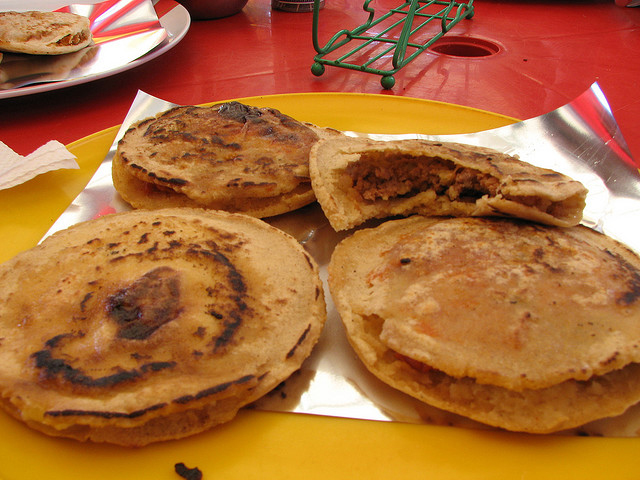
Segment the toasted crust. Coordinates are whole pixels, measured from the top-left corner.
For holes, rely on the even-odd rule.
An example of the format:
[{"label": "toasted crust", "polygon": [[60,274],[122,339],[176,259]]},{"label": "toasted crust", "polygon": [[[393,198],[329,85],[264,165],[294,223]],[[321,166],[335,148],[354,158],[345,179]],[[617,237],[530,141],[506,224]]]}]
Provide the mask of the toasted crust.
[{"label": "toasted crust", "polygon": [[240,212],[260,217],[270,216],[291,211],[313,202],[315,198],[309,179],[308,160],[310,147],[323,136],[340,134],[335,131],[304,124],[274,109],[253,107],[236,102],[231,102],[208,107],[187,106],[174,108],[132,126],[120,142],[112,164],[115,188],[127,202],[136,208],[151,208],[175,206],[191,206]]},{"label": "toasted crust", "polygon": [[17,12],[11,11],[9,12],[0,12],[0,50],[21,53],[47,55],[54,55],[75,52],[91,44],[92,38],[89,19],[80,15],[63,12],[49,12],[37,11]]},{"label": "toasted crust", "polygon": [[0,266],[0,338],[0,392],[5,408],[22,421],[46,433],[80,439],[134,445],[190,435],[232,418],[238,409],[265,394],[298,369],[317,341],[326,316],[322,287],[314,261],[293,238],[259,220],[243,215],[191,209],[169,209],[154,211],[136,211],[112,215],[78,225],[49,237],[40,245]]},{"label": "toasted crust", "polygon": [[205,203],[198,202],[185,195],[176,194],[173,190],[158,188],[155,184],[143,181],[128,173],[117,156],[112,164],[112,178],[114,187],[124,201],[136,209],[155,209],[180,207],[203,208],[214,210],[222,210],[235,213],[241,213],[258,218],[270,217],[298,209],[315,201],[315,196],[307,183],[302,183],[292,191],[273,197],[253,197],[233,198]]},{"label": "toasted crust", "polygon": [[585,227],[557,228],[503,219],[438,219],[415,216],[357,232],[336,247],[329,266],[329,287],[352,344],[368,368],[385,382],[428,403],[506,429],[536,432],[549,432],[581,425],[595,419],[618,414],[640,400],[640,382],[634,377],[640,368],[640,260],[637,255],[613,240]]},{"label": "toasted crust", "polygon": [[493,216],[516,217],[556,226],[572,226],[581,222],[587,190],[582,184],[560,173],[537,167],[491,149],[453,143],[432,142],[420,140],[379,141],[345,136],[320,142],[312,148],[310,156],[310,170],[312,185],[317,198],[335,230],[345,230],[361,224],[369,219],[416,214],[435,216]]},{"label": "toasted crust", "polygon": [[486,384],[481,384],[469,377],[458,378],[450,376],[439,370],[425,366],[412,366],[379,340],[380,317],[353,314],[347,318],[345,323],[350,343],[369,371],[385,383],[429,405],[496,427],[513,431],[540,434],[548,434],[581,426],[593,420],[619,415],[640,401],[640,364],[632,363],[621,369],[583,381],[569,380],[544,389],[517,391]]}]

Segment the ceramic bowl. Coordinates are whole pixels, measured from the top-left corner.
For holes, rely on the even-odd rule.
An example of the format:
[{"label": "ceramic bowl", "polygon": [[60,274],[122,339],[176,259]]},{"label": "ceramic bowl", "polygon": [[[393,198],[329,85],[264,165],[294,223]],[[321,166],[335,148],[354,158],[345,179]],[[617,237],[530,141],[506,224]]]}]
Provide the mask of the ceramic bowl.
[{"label": "ceramic bowl", "polygon": [[205,19],[215,19],[230,16],[240,12],[248,2],[248,0],[176,0],[187,9],[192,19],[196,20]]}]

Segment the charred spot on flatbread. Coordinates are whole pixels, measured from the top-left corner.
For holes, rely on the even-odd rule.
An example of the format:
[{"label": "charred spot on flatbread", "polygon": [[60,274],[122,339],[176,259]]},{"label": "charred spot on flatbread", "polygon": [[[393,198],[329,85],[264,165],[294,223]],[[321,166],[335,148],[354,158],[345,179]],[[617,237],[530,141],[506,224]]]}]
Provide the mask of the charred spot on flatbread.
[{"label": "charred spot on flatbread", "polygon": [[0,282],[3,288],[0,316],[0,389],[5,409],[28,425],[53,435],[134,446],[192,434],[233,418],[238,409],[264,395],[298,369],[317,341],[326,315],[317,266],[295,239],[259,220],[245,215],[189,209],[167,209],[156,211],[136,211],[102,217],[58,233],[0,267]]},{"label": "charred spot on flatbread", "polygon": [[137,208],[155,208],[159,206],[192,206],[241,212],[260,217],[270,216],[296,209],[315,200],[309,177],[309,149],[323,136],[339,134],[334,131],[315,127],[298,121],[272,108],[259,108],[236,102],[228,102],[212,106],[190,106],[176,107],[133,125],[119,143],[113,163],[114,186],[124,199]]}]

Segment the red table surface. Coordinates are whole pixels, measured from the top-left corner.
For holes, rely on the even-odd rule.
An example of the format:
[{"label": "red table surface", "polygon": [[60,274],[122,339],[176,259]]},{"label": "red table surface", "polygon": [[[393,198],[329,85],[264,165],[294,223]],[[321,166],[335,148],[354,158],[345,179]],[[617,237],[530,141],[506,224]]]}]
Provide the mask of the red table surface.
[{"label": "red table surface", "polygon": [[[52,138],[67,143],[122,122],[138,89],[178,104],[196,104],[248,96],[306,92],[354,92],[404,96],[441,101],[490,111],[521,119],[531,118],[556,109],[582,93],[595,81],[600,83],[634,158],[640,158],[640,29],[640,8],[617,7],[612,0],[475,0],[475,16],[458,24],[447,35],[472,36],[492,41],[501,47],[499,54],[483,57],[457,57],[425,52],[396,75],[396,84],[392,90],[384,90],[377,75],[328,66],[323,76],[315,77],[310,70],[315,52],[312,41],[312,14],[271,10],[270,0],[250,0],[241,13],[222,19],[193,21],[185,38],[176,46],[160,57],[124,73],[73,87],[21,97],[0,99],[0,139],[19,153],[25,155]],[[338,30],[356,27],[367,18],[360,0],[326,0],[326,7],[320,12],[319,38],[322,45]],[[378,11],[401,4],[400,0],[377,0],[373,4]],[[170,0],[161,0],[156,9],[171,8]]]}]

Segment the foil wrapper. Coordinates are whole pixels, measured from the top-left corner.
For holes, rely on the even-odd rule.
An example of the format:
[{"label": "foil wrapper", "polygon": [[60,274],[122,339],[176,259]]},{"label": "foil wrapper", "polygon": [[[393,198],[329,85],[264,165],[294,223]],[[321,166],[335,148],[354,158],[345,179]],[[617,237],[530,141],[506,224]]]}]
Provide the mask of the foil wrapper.
[{"label": "foil wrapper", "polygon": [[[452,141],[493,148],[520,158],[535,165],[556,170],[582,182],[589,189],[583,224],[613,237],[640,254],[640,238],[637,234],[636,222],[640,214],[640,164],[632,158],[602,90],[595,82],[588,90],[568,104],[542,116],[496,129],[466,134],[429,136],[425,135],[372,135],[362,132],[344,132],[353,136],[365,136],[381,140],[404,138],[421,138],[440,141]],[[328,319],[320,341],[301,369],[280,386],[250,407],[257,409],[372,420],[423,423],[482,429],[492,428],[468,419],[428,406],[384,384],[367,371],[348,344],[341,321],[330,297],[327,293]],[[131,124],[176,105],[139,91],[106,157],[85,189],[72,203],[46,235],[104,214],[130,210],[114,190],[111,177],[111,162],[119,140]],[[334,247],[346,234],[333,231],[317,203],[293,212],[266,220],[297,238],[314,257],[319,265],[326,292],[327,266]],[[609,436],[640,436],[640,404],[618,417],[605,419],[560,434],[570,434]]]},{"label": "foil wrapper", "polygon": [[92,44],[78,51],[61,55],[33,55],[6,53],[0,66],[0,91],[17,89],[28,85],[77,80],[88,77],[95,77],[117,69],[143,56],[163,43],[168,37],[167,31],[162,26],[157,16],[151,0],[108,0],[92,4],[74,4],[61,7],[56,10],[89,17],[93,40]]}]

